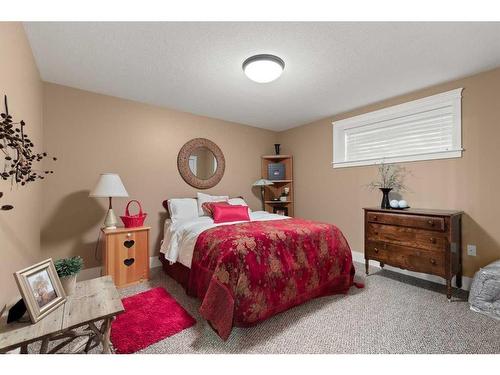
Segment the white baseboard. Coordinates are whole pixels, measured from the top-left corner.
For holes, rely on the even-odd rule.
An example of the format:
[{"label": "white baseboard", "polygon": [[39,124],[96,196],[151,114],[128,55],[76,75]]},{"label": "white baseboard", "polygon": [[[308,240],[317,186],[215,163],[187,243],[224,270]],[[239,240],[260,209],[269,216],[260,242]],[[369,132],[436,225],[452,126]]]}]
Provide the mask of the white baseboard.
[{"label": "white baseboard", "polygon": [[150,257],[149,265],[150,263],[150,268],[160,267],[162,264],[158,256],[152,256],[153,257]]},{"label": "white baseboard", "polygon": [[[102,268],[103,267],[99,266],[98,267],[88,268],[82,270],[78,275],[77,279],[78,281],[82,281],[91,279],[99,277],[102,275]],[[157,255],[155,256],[151,256],[149,259],[149,265],[150,269],[153,268],[162,266],[161,265],[161,263]]]},{"label": "white baseboard", "polygon": [[[405,270],[387,265],[385,265],[384,269],[425,280],[445,285],[446,283],[445,279],[441,278],[442,277],[432,275]],[[364,253],[353,251],[352,252],[353,261],[364,264],[365,260]],[[472,282],[472,278],[462,276],[462,287],[461,289],[469,291]],[[372,267],[380,268],[379,262],[371,260],[369,262],[371,268]],[[455,286],[455,276],[452,281],[452,285]]]}]

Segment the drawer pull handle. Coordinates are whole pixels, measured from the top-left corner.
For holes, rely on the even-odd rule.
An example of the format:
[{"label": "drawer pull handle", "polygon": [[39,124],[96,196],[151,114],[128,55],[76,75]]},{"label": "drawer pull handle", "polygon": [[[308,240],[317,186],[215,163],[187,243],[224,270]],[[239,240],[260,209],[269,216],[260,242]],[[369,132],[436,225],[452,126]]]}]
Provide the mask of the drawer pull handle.
[{"label": "drawer pull handle", "polygon": [[378,217],[377,216],[373,216],[373,220],[376,221],[378,220]]},{"label": "drawer pull handle", "polygon": [[131,237],[133,235],[131,233],[127,233],[127,237]]},{"label": "drawer pull handle", "polygon": [[374,248],[375,253],[378,253],[380,251],[376,248]]},{"label": "drawer pull handle", "polygon": [[135,262],[135,258],[127,258],[129,259],[125,259],[123,262],[125,266],[129,267]]},{"label": "drawer pull handle", "polygon": [[436,264],[436,261],[433,259],[431,259],[430,262],[433,266],[434,265]]},{"label": "drawer pull handle", "polygon": [[436,238],[430,238],[430,240],[432,244],[436,244],[437,241]]},{"label": "drawer pull handle", "polygon": [[124,241],[123,245],[128,249],[130,249],[133,245],[134,247],[135,241],[133,240],[127,240],[125,241]]},{"label": "drawer pull handle", "polygon": [[431,226],[434,226],[435,224],[433,220],[428,220],[428,224]]}]

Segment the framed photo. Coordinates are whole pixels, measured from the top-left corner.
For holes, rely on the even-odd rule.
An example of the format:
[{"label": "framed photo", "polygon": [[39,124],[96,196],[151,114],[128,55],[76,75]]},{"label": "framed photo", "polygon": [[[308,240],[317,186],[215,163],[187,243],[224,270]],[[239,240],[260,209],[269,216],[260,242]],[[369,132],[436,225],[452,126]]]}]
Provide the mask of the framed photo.
[{"label": "framed photo", "polygon": [[51,258],[19,271],[14,274],[18,287],[30,316],[32,322],[35,323],[50,313],[66,301],[66,296],[53,262]]}]

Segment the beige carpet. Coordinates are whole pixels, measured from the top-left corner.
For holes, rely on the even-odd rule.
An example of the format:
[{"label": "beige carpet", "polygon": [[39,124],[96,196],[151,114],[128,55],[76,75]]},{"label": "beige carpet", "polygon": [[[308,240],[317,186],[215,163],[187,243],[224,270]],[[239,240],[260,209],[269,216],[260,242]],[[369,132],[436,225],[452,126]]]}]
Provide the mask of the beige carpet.
[{"label": "beige carpet", "polygon": [[[362,265],[356,264],[358,274],[356,280],[365,282],[365,289],[352,288],[349,295],[322,297],[277,315],[251,328],[234,328],[230,338],[224,343],[198,314],[199,301],[186,295],[182,287],[158,268],[151,270],[151,281],[119,291],[124,297],[158,286],[164,287],[197,321],[196,325],[146,348],[138,353],[165,353],[169,354],[192,353],[285,353],[289,354],[314,353],[500,353],[500,322],[469,310],[466,293],[456,293],[451,303],[447,301],[443,286],[384,270],[373,269],[371,276],[365,277]],[[38,350],[38,345],[30,345],[30,352]],[[101,352],[100,346],[91,352]]]},{"label": "beige carpet", "polygon": [[469,310],[466,293],[455,294],[451,303],[447,301],[443,286],[384,270],[372,269],[373,273],[366,278],[361,264],[355,264],[359,275],[355,278],[366,283],[365,289],[352,288],[349,295],[322,297],[277,315],[251,328],[235,328],[227,342],[222,341],[198,314],[199,301],[188,296],[178,284],[159,269],[152,271],[152,280],[148,283],[122,290],[121,295],[126,296],[157,286],[164,286],[197,320],[196,325],[145,349],[139,353],[500,353],[500,322]]}]

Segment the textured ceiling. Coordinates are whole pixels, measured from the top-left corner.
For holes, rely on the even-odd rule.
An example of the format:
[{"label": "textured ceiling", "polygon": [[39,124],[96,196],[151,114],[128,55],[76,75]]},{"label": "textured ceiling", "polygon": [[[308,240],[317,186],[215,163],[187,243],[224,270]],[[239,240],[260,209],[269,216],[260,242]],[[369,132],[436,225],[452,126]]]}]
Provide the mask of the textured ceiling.
[{"label": "textured ceiling", "polygon": [[[43,80],[82,89],[240,123],[276,130],[282,130],[431,85],[500,66],[500,23],[267,23],[263,22],[223,23],[168,22],[150,23],[54,23],[25,23],[25,28]],[[261,53],[277,54],[286,62],[285,72],[278,80],[265,84],[253,83],[244,74],[240,65],[249,56]]]}]

